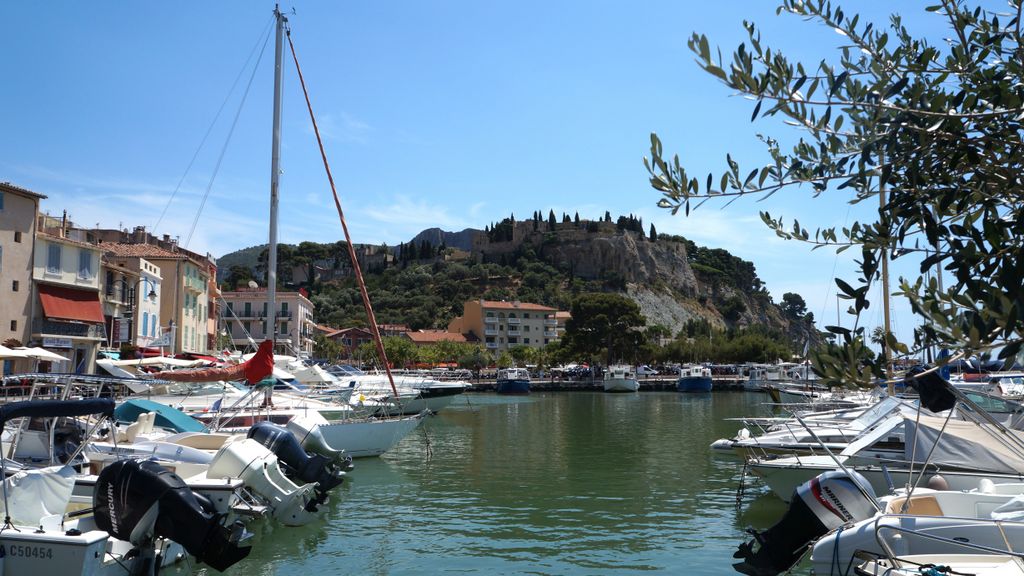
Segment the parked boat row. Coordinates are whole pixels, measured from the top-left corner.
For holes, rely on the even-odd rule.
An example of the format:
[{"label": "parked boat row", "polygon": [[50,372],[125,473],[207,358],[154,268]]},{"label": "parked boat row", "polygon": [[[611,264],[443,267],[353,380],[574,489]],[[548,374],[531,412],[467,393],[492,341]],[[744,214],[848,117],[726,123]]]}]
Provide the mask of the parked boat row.
[{"label": "parked boat row", "polygon": [[853,405],[817,412],[794,410],[791,418],[743,419],[745,425],[735,438],[715,441],[713,451],[743,458],[744,468],[790,505],[783,517],[770,529],[753,532],[754,539],[739,546],[735,570],[749,575],[766,576],[788,571],[808,553],[815,574],[923,574],[928,567],[943,566],[942,573],[1020,574],[1024,536],[1024,405],[976,390],[962,390],[939,377],[935,371],[914,370],[907,374],[905,384],[919,395],[893,398],[878,394],[872,402],[860,394],[847,398]]}]

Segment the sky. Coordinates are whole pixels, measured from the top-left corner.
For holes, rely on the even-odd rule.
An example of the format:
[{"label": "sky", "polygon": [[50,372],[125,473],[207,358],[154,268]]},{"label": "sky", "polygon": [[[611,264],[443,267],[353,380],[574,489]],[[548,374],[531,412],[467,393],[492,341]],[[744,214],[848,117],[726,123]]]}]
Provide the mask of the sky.
[{"label": "sky", "polygon": [[[757,22],[765,42],[813,65],[822,58],[834,59],[843,38],[831,30],[776,11],[771,1],[542,1],[484,2],[470,0],[343,2],[297,0],[283,4],[354,242],[398,244],[426,228],[482,228],[512,214],[523,220],[537,210],[593,217],[634,213],[663,234],[680,234],[702,245],[723,248],[753,263],[777,302],[786,291],[800,293],[817,319],[837,322],[834,276],[854,279],[853,256],[779,240],[760,220],[759,211],[798,220],[807,228],[842,226],[870,216],[873,207],[848,205],[849,195],[832,191],[815,200],[808,189],[790,190],[767,199],[743,198],[729,205],[708,203],[686,217],[658,209],[643,161],[652,131],[696,173],[721,172],[726,153],[753,167],[766,159],[757,134],[791,139],[799,135],[776,119],[750,120],[753,103],[738,97],[698,67],[685,44],[692,32],[704,33],[727,57],[744,38],[743,20]],[[272,3],[248,0],[215,2],[22,2],[5,4],[3,116],[0,144],[0,179],[46,195],[42,210],[59,215],[64,209],[79,226],[135,228],[173,236],[190,249],[215,256],[268,241],[273,56]],[[279,242],[336,241],[343,237],[293,64],[286,47]],[[920,3],[844,2],[844,10],[885,25],[892,7],[899,8],[910,30],[941,42],[947,26]],[[905,304],[894,302],[894,331],[907,340],[915,324]],[[882,324],[880,306],[873,306],[861,321],[870,328]],[[915,264],[898,262],[892,276],[917,273]]]}]

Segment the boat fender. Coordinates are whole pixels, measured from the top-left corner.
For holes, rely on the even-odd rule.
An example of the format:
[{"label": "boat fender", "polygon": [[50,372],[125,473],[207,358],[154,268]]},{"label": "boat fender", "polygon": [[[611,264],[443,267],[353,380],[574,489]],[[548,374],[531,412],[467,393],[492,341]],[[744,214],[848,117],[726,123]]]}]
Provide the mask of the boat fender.
[{"label": "boat fender", "polygon": [[[743,560],[733,565],[738,572],[752,576],[773,576],[789,570],[800,560],[808,546],[825,534],[848,523],[871,517],[875,511],[873,503],[874,495],[867,481],[857,472],[832,471],[820,475],[796,488],[789,507],[781,519],[767,530],[760,532],[748,528],[754,539],[740,545],[733,557]],[[860,491],[851,475],[856,476],[871,498]],[[755,542],[760,546],[754,551]]]},{"label": "boat fender", "polygon": [[318,502],[323,502],[328,492],[343,483],[345,472],[337,466],[335,461],[318,454],[308,455],[299,442],[287,428],[263,420],[249,428],[247,437],[258,442],[275,454],[283,465],[286,475],[299,479],[304,483],[317,483]]},{"label": "boat fender", "polygon": [[224,515],[218,514],[206,499],[200,500],[182,479],[169,470],[152,461],[127,459],[112,463],[102,470],[97,479],[93,500],[95,522],[100,529],[137,547],[151,546],[154,537],[162,537],[177,542],[200,561],[206,563],[216,570],[222,571],[249,555],[252,546],[244,545],[251,536],[237,520],[225,526]]}]

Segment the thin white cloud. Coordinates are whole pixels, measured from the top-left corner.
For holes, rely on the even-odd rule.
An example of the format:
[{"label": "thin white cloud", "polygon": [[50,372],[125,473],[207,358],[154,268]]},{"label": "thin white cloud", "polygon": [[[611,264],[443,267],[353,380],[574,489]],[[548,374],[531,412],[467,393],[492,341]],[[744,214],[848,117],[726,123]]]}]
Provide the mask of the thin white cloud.
[{"label": "thin white cloud", "polygon": [[[325,114],[317,118],[317,125],[321,135],[324,139],[338,141],[360,143],[365,143],[368,136],[372,133],[373,129],[369,124],[345,112],[335,114]],[[313,132],[311,124],[306,129],[309,134]]]}]

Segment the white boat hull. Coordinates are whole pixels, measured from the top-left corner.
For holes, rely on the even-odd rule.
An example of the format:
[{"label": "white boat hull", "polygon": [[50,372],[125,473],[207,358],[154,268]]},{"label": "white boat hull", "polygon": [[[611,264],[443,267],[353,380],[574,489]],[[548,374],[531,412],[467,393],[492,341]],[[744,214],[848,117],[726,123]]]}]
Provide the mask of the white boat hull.
[{"label": "white boat hull", "polygon": [[424,420],[422,415],[396,419],[385,419],[350,422],[330,422],[319,425],[319,430],[329,445],[333,448],[343,450],[353,458],[379,456],[395,446],[418,426]]},{"label": "white boat hull", "polygon": [[604,380],[604,392],[635,392],[639,390],[639,383],[636,379],[626,378],[609,378]]}]

